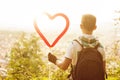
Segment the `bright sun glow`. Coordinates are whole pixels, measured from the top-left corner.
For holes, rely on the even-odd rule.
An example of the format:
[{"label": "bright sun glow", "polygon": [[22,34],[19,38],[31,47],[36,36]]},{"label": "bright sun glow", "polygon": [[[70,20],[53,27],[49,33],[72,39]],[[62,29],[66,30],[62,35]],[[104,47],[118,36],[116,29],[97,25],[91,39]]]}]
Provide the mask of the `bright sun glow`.
[{"label": "bright sun glow", "polygon": [[[65,14],[69,17],[71,25],[74,24],[80,24],[80,18],[82,14],[87,13],[91,13],[95,15],[98,19],[98,24],[103,22],[107,22],[112,21],[114,14],[114,10],[120,10],[120,6],[119,5],[120,1],[118,0],[18,0],[0,0],[0,29],[4,29],[19,30],[34,30],[33,24],[33,20],[36,18],[40,18],[40,15],[45,12],[47,12],[53,15],[60,12]],[[43,21],[42,20],[43,24],[47,24],[50,22],[48,21]],[[55,20],[58,21],[62,21],[60,20]],[[55,30],[55,27],[54,28]]]}]

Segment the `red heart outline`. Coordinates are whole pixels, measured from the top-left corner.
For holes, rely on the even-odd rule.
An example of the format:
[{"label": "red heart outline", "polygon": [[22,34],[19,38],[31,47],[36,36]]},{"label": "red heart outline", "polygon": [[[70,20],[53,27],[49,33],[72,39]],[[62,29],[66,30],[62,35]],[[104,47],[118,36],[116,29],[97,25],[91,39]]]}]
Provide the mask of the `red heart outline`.
[{"label": "red heart outline", "polygon": [[37,32],[39,35],[41,37],[48,47],[50,47],[50,48],[55,46],[55,45],[67,31],[69,27],[69,19],[66,15],[62,13],[58,13],[52,16],[50,14],[46,13],[47,16],[52,20],[59,16],[63,17],[66,21],[66,24],[64,29],[57,37],[51,45],[42,33],[41,33],[40,29],[39,29],[37,24],[35,20],[34,22],[34,27]]}]

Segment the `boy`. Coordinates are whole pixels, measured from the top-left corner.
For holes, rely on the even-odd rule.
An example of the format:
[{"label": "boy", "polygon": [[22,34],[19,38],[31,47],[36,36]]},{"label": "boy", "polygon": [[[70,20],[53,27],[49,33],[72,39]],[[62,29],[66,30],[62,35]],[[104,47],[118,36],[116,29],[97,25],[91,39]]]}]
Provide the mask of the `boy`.
[{"label": "boy", "polygon": [[[85,45],[84,47],[93,47],[93,48],[99,43],[92,34],[94,30],[95,30],[97,26],[96,25],[96,17],[90,14],[86,14],[82,16],[80,27],[82,31],[83,35],[82,33],[82,37],[81,35],[77,40],[77,41],[74,41],[71,43],[65,55],[65,59],[63,61],[59,62],[56,57],[57,56],[52,55],[54,54],[49,53],[48,56],[48,60],[56,65],[60,68],[64,70],[66,70],[71,63],[72,63],[73,66],[75,66],[77,62],[77,52],[82,50],[82,46],[80,45],[81,44]],[[105,54],[102,46],[100,44],[97,49],[102,56],[103,64],[104,72],[105,70]],[[95,39],[95,42],[91,43],[88,42],[93,40],[94,41]],[[78,41],[77,43],[78,40],[80,44],[79,43],[78,45]]]}]

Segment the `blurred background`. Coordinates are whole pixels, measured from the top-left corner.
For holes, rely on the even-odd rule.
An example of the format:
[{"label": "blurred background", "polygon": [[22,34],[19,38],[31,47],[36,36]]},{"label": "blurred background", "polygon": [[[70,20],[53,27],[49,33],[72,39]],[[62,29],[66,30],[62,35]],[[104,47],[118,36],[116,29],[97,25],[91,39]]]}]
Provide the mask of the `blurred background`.
[{"label": "blurred background", "polygon": [[[1,79],[10,80],[17,80],[15,79],[22,80],[66,80],[66,76],[69,74],[69,70],[65,72],[64,72],[60,70],[52,64],[49,64],[47,57],[48,52],[50,51],[57,56],[63,57],[68,46],[71,41],[81,35],[80,24],[81,16],[84,14],[89,13],[95,15],[97,18],[97,28],[95,32],[94,30],[94,35],[98,38],[103,45],[106,53],[107,69],[108,74],[109,76],[109,80],[120,80],[120,26],[120,4],[119,6],[120,1],[118,0],[64,0],[12,0],[0,0],[0,68],[1,66],[0,71]],[[44,13],[46,12],[50,14],[50,15],[54,15],[57,13],[62,13],[66,15],[69,19],[70,21],[70,25],[68,30],[66,33],[54,47],[50,49],[43,41],[39,36],[35,30],[33,24],[34,20],[36,20],[39,28],[51,44],[64,28],[65,24],[66,24],[63,18],[57,16],[54,20],[50,20]],[[36,67],[38,71],[39,69],[39,72],[36,71]]]}]

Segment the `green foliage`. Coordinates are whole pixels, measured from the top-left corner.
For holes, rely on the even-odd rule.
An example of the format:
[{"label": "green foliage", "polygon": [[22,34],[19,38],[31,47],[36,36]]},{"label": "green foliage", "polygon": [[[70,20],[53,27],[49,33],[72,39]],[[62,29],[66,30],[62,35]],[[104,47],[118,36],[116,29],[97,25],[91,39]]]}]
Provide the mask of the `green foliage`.
[{"label": "green foliage", "polygon": [[120,80],[116,77],[110,77],[112,76],[108,77],[108,79],[106,80]]},{"label": "green foliage", "polygon": [[[10,55],[10,60],[7,68],[8,72],[8,76],[7,76],[6,80],[45,80],[45,78],[49,75],[45,72],[46,70],[47,69],[45,64],[44,63],[41,58],[42,56],[40,48],[40,44],[37,42],[39,42],[39,38],[32,34],[30,35],[26,35],[28,34],[23,33],[18,41],[18,43],[17,41],[11,50]],[[44,79],[41,78],[45,77],[44,78]]]},{"label": "green foliage", "polygon": [[112,80],[116,80],[120,79],[120,55],[118,49],[119,51],[120,47],[119,44],[120,46],[120,41],[116,41],[111,45],[113,46],[108,47],[107,51],[106,49],[107,55],[107,70],[108,76],[114,78],[114,77],[117,78],[119,79],[109,79]]},{"label": "green foliage", "polygon": [[69,74],[69,70],[65,71],[64,71],[60,69],[59,69],[55,71],[54,71],[51,77],[51,80],[67,80],[68,74]]}]

